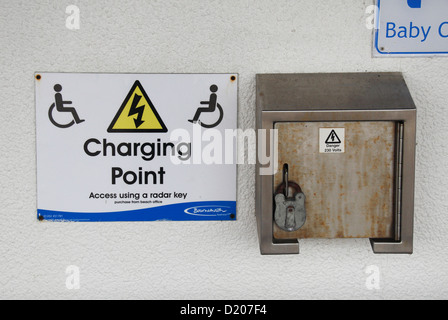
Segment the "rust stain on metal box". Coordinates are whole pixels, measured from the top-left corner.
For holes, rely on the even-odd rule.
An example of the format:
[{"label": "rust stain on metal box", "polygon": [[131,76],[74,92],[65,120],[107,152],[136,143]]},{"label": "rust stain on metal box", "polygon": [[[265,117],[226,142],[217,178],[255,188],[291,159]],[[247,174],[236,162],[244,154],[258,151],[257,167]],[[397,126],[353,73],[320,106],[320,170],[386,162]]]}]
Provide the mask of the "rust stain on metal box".
[{"label": "rust stain on metal box", "polygon": [[[375,121],[373,122],[302,122],[276,123],[275,127],[278,131],[278,168],[282,168],[284,162],[289,164],[289,180],[299,183],[306,197],[306,208],[307,218],[304,226],[299,230],[292,232],[283,231],[274,224],[274,237],[278,239],[323,238],[393,238],[394,210],[393,211],[395,121]],[[319,128],[333,128],[345,128],[345,153],[319,153]],[[281,170],[274,175],[274,190],[282,181],[282,174]]]}]

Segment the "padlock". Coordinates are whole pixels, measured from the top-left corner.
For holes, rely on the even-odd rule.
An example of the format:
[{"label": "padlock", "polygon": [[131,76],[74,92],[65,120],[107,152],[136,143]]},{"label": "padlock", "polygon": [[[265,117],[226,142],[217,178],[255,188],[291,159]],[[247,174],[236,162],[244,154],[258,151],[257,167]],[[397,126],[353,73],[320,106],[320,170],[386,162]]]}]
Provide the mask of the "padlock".
[{"label": "padlock", "polygon": [[[274,218],[275,222],[280,229],[291,232],[297,230],[303,226],[306,220],[305,200],[305,196],[300,187],[297,183],[288,180],[288,166],[286,163],[283,168],[283,181],[277,188],[275,192],[275,209]],[[294,190],[292,197],[289,196],[289,187]]]}]

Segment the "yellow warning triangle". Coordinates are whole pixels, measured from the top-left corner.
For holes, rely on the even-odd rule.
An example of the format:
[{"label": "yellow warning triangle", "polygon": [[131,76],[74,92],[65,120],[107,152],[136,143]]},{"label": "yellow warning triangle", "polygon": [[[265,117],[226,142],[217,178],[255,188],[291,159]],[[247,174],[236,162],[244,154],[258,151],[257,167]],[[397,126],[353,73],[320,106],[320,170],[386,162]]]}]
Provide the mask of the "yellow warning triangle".
[{"label": "yellow warning triangle", "polygon": [[151,101],[144,90],[140,82],[137,80],[132,87],[117,113],[110,125],[107,131],[110,132],[167,132],[168,130],[160,117]]}]

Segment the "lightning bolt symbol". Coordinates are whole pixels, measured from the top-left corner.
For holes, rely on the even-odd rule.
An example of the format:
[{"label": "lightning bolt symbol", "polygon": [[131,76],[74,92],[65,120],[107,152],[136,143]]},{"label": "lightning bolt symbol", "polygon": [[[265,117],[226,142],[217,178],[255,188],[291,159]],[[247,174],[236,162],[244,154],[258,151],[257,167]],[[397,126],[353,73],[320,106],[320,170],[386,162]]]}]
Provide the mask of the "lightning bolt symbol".
[{"label": "lightning bolt symbol", "polygon": [[128,117],[134,115],[134,114],[138,114],[137,118],[134,118],[134,122],[137,129],[141,124],[143,124],[142,118],[144,110],[145,105],[144,105],[137,107],[138,104],[142,97],[141,95],[135,94],[134,97],[130,110],[128,114]]}]

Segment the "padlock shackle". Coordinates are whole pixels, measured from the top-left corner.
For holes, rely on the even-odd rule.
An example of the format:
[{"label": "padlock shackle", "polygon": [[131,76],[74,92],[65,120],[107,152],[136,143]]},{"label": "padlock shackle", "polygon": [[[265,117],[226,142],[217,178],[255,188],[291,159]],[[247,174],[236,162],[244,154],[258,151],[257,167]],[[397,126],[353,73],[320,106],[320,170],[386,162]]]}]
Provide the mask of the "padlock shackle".
[{"label": "padlock shackle", "polygon": [[285,198],[289,198],[289,187],[291,187],[295,189],[297,194],[298,193],[302,192],[301,188],[300,187],[297,183],[290,181],[289,180],[289,165],[286,163],[284,163],[282,171],[283,175],[283,179],[282,184],[280,184],[277,188],[275,192],[275,194],[284,193],[285,197]]},{"label": "padlock shackle", "polygon": [[289,167],[287,163],[286,162],[283,166],[283,182],[285,185],[285,197],[288,198],[289,196]]},{"label": "padlock shackle", "polygon": [[288,183],[283,182],[277,187],[275,191],[275,195],[281,193],[285,194],[286,199],[287,198],[286,193],[288,193],[288,191],[286,191],[286,187],[288,186],[288,188],[291,187],[296,190],[296,193],[302,193],[302,190],[300,186],[296,183],[292,181],[288,181]]}]

